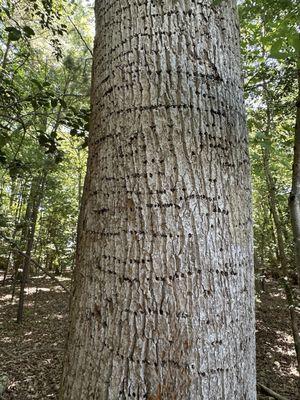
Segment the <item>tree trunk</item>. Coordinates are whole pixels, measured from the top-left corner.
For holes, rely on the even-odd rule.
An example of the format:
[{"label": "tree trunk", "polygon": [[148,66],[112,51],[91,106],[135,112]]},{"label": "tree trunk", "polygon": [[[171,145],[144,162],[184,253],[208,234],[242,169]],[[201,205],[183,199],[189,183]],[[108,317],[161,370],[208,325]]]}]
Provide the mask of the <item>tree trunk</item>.
[{"label": "tree trunk", "polygon": [[299,66],[297,71],[298,77],[298,97],[297,101],[296,122],[295,130],[294,149],[293,171],[292,176],[292,187],[289,200],[291,218],[293,231],[295,251],[295,258],[296,266],[298,274],[298,283],[300,287],[300,57],[298,61]]},{"label": "tree trunk", "polygon": [[[17,235],[18,230],[18,226],[20,222],[23,203],[24,198],[23,193],[22,182],[19,183],[19,185],[14,184],[14,180],[10,181],[12,182],[11,186],[12,194],[10,198],[10,210],[11,210],[14,203],[15,196],[17,195],[16,207],[14,215],[14,226],[15,224],[14,230],[12,234],[12,239],[14,240]],[[12,263],[10,262],[13,258],[13,253],[9,250],[7,257],[7,261],[5,267],[4,274],[2,282],[2,285],[5,285],[7,276]],[[17,271],[18,267],[19,266],[15,265],[15,274],[17,274]],[[15,286],[16,280],[16,276],[15,276],[13,281]]]},{"label": "tree trunk", "polygon": [[[30,186],[30,190],[26,200],[27,203],[24,217],[22,217],[22,227],[20,241],[20,248],[22,251],[26,251],[27,240],[29,232],[29,227],[31,210],[32,206],[32,192],[34,188],[34,181],[32,181]],[[13,283],[12,286],[12,301],[14,299],[17,284],[20,279],[20,275],[19,273],[24,267],[24,258],[19,255],[21,254],[16,254],[14,261]],[[23,200],[26,195],[22,195]]]},{"label": "tree trunk", "polygon": [[26,258],[24,258],[22,272],[20,290],[18,307],[17,318],[17,322],[21,323],[23,319],[24,303],[25,291],[25,287],[28,280],[31,258],[31,254],[33,246],[34,240],[35,231],[39,208],[43,193],[46,176],[46,172],[44,170],[43,174],[33,179],[29,202],[30,202],[30,211],[28,223],[28,231],[26,247]]},{"label": "tree trunk", "polygon": [[171,399],[194,400],[256,400],[255,375],[254,308],[250,175],[239,54],[239,37],[235,4],[230,0],[214,7],[210,1],[116,1],[112,2],[96,0],[96,31],[93,74],[93,106],[88,165],[79,224],[75,286],[71,310],[69,335],[60,396],[63,400]]},{"label": "tree trunk", "polygon": [[[276,191],[275,181],[270,168],[270,134],[272,130],[272,117],[270,109],[270,100],[267,91],[266,81],[264,82],[264,86],[266,106],[266,144],[262,147],[263,159],[263,163],[267,188],[269,196],[270,211],[274,222],[276,234],[276,240],[278,247],[278,259],[280,266],[279,274],[285,293],[288,305],[291,321],[291,325],[294,341],[295,352],[296,354],[298,371],[300,376],[300,336],[298,327],[297,316],[295,309],[295,303],[293,293],[289,281],[289,273],[288,268],[289,264],[285,248],[284,233],[283,226],[277,206]],[[300,380],[299,377],[297,382],[299,394],[300,394]]]},{"label": "tree trunk", "polygon": [[[286,255],[284,235],[282,227],[281,219],[277,208],[276,189],[275,182],[269,165],[270,159],[270,152],[268,146],[262,147],[263,159],[264,170],[266,182],[267,189],[269,197],[269,201],[270,211],[272,218],[274,222],[276,234],[275,237],[278,247],[277,259],[279,259],[280,269],[281,267],[280,275],[288,275],[288,260]],[[269,129],[267,135],[269,135]]]},{"label": "tree trunk", "polygon": [[[275,183],[269,167],[269,151],[267,148],[263,148],[263,156],[267,187],[269,195],[270,208],[276,231],[276,241],[278,245],[278,260],[281,268],[278,275],[281,277],[286,296],[291,319],[291,326],[293,334],[298,370],[300,375],[300,338],[297,319],[297,315],[295,309],[295,304],[291,287],[288,278],[289,273],[288,270],[288,261],[285,249],[284,234],[283,235],[282,225],[277,207]],[[300,382],[298,378],[298,382],[299,394],[300,392]]]}]

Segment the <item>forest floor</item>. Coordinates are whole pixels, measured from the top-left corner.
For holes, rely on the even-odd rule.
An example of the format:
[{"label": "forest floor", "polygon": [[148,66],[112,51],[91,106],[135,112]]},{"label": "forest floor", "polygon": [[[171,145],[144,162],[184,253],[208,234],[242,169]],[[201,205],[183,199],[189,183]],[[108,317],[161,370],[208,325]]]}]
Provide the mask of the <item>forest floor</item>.
[{"label": "forest floor", "polygon": [[[37,277],[32,279],[27,292],[25,308],[24,321],[23,325],[17,325],[15,319],[17,304],[17,299],[11,301],[11,286],[8,284],[0,288],[0,375],[6,374],[10,380],[8,388],[2,397],[2,400],[45,400],[57,399],[66,329],[66,318],[68,307],[68,296],[61,287],[44,277]],[[258,381],[291,400],[298,400],[296,387],[297,373],[292,334],[290,328],[289,314],[286,306],[283,293],[273,282],[269,281],[267,285],[267,291],[260,293],[257,299],[257,365]],[[65,285],[70,285],[70,278],[60,278]]]}]

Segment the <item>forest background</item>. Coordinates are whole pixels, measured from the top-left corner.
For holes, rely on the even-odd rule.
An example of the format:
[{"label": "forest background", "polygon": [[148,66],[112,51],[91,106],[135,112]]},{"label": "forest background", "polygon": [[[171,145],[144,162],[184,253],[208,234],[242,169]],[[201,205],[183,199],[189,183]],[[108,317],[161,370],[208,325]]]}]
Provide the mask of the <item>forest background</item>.
[{"label": "forest background", "polygon": [[[63,337],[67,299],[74,262],[76,243],[76,227],[85,173],[90,107],[89,103],[94,25],[92,2],[80,0],[1,0],[0,5],[0,230],[1,318],[4,327],[0,333],[5,363],[0,369],[7,382],[6,399],[17,398],[25,390],[28,398],[55,398],[59,377],[61,355],[59,351]],[[297,398],[296,391],[299,384],[299,331],[297,327],[299,306],[298,276],[289,206],[292,178],[297,97],[299,103],[299,3],[295,0],[245,0],[239,4],[241,31],[241,43],[252,167],[255,260],[258,324],[258,368],[259,382],[271,386],[290,399]],[[23,352],[14,352],[14,338],[23,342]],[[46,375],[42,393],[38,382]],[[27,358],[30,352],[31,361],[26,364],[20,353]],[[47,373],[47,366],[53,363],[53,370]],[[34,354],[30,349],[32,344],[36,345]],[[48,337],[44,331],[49,328]]]}]

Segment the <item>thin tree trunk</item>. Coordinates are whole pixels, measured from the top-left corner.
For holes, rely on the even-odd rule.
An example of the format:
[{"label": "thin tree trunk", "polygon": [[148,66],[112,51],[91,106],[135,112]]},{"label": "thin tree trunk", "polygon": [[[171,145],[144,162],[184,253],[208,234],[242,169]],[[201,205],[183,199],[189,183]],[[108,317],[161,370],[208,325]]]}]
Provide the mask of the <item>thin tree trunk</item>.
[{"label": "thin tree trunk", "polygon": [[[270,149],[268,145],[262,147],[263,155],[263,162],[269,199],[270,209],[275,226],[279,257],[281,282],[282,282],[284,288],[291,319],[291,326],[294,339],[294,345],[296,354],[299,376],[300,374],[300,336],[297,321],[297,315],[295,311],[295,305],[291,288],[288,278],[288,261],[285,249],[284,234],[280,217],[277,207],[276,190],[275,182],[269,165],[270,157]],[[266,95],[266,104],[267,102],[266,115],[267,119],[266,124],[266,136],[268,142],[271,130],[272,120],[269,104],[269,99]],[[300,380],[298,377],[298,388],[300,394]],[[265,86],[265,92],[267,92]]]},{"label": "thin tree trunk", "polygon": [[[30,217],[31,213],[32,205],[32,198],[34,187],[34,181],[32,180],[29,193],[27,199],[25,214],[24,218],[22,220],[22,226],[20,242],[20,246],[21,250],[26,250],[26,246],[28,238],[29,232]],[[17,283],[19,280],[19,271],[23,269],[25,260],[18,253],[15,258],[14,265],[13,281],[12,288],[12,301],[14,299]]]},{"label": "thin tree trunk", "polygon": [[79,210],[81,205],[82,191],[82,171],[80,167],[78,169],[78,204]]},{"label": "thin tree trunk", "polygon": [[[15,226],[14,231],[12,235],[12,239],[14,240],[17,234],[18,229],[18,225],[20,222],[22,206],[23,206],[23,200],[24,198],[22,189],[22,183],[20,183],[19,188],[20,191],[18,195],[17,207],[16,208],[14,218],[14,222]],[[11,251],[9,251],[7,259],[7,261],[3,278],[2,283],[2,285],[5,285],[7,276],[9,270],[11,257],[12,257],[13,260],[13,255]],[[10,206],[11,208],[12,206],[12,202]]]},{"label": "thin tree trunk", "polygon": [[31,209],[29,220],[28,233],[27,240],[26,253],[26,257],[24,258],[20,289],[19,298],[17,317],[17,322],[21,323],[23,319],[24,303],[25,291],[25,287],[27,283],[29,274],[31,253],[32,251],[34,240],[35,231],[38,214],[38,211],[43,194],[46,177],[46,172],[43,172],[43,174],[34,180],[32,184]]},{"label": "thin tree trunk", "polygon": [[[282,283],[284,287],[290,314],[292,331],[293,333],[295,350],[297,359],[298,370],[300,375],[300,337],[297,320],[297,315],[295,311],[295,306],[292,291],[289,283],[286,279],[288,278],[288,262],[285,249],[284,237],[282,229],[282,225],[280,219],[276,205],[276,198],[275,183],[269,168],[269,156],[265,154],[269,151],[264,147],[264,162],[267,184],[268,189],[270,198],[270,207],[275,226],[276,232],[276,237],[278,246],[279,254],[279,260],[281,268],[280,275],[282,279]],[[299,390],[300,388],[300,382],[298,382]]]},{"label": "thin tree trunk", "polygon": [[10,48],[11,42],[8,38],[6,45],[5,51],[3,56],[2,65],[2,72],[3,70],[2,74],[5,71],[8,59],[8,55]]},{"label": "thin tree trunk", "polygon": [[272,216],[274,222],[276,233],[275,238],[276,236],[278,247],[278,253],[280,261],[280,268],[282,268],[280,275],[287,274],[288,262],[285,250],[285,244],[281,221],[280,216],[278,212],[277,206],[276,189],[275,182],[269,165],[270,153],[268,147],[262,147],[264,168],[265,175],[267,188],[269,195],[269,200],[270,212]]},{"label": "thin tree trunk", "polygon": [[300,288],[300,58],[298,61],[299,64],[297,72],[298,76],[298,96],[296,106],[297,106],[296,117],[295,135],[294,144],[294,158],[293,163],[292,182],[292,186],[289,201],[290,211],[293,231],[295,251],[295,258],[296,266],[298,274],[298,283]]},{"label": "thin tree trunk", "polygon": [[[14,204],[14,200],[15,198],[17,185],[16,184],[16,180],[15,178],[11,178],[11,182],[10,189],[11,193],[9,199],[9,209],[11,213],[12,208]],[[4,285],[6,281],[6,279],[10,265],[11,256],[11,252],[9,250],[6,260],[6,264],[4,272],[3,280],[2,281],[2,285]],[[13,237],[15,237],[17,231],[16,228],[14,230]],[[17,225],[18,221],[16,215],[15,220],[15,225]],[[18,206],[17,209],[18,211]]]},{"label": "thin tree trunk", "polygon": [[255,369],[254,306],[250,175],[239,54],[239,37],[235,3],[229,0],[214,8],[209,1],[194,2],[156,1],[96,1],[96,31],[93,76],[93,112],[87,175],[84,189],[79,227],[74,297],[72,303],[70,328],[60,398],[64,400],[124,400],[130,398],[155,400],[243,400],[256,400]]}]

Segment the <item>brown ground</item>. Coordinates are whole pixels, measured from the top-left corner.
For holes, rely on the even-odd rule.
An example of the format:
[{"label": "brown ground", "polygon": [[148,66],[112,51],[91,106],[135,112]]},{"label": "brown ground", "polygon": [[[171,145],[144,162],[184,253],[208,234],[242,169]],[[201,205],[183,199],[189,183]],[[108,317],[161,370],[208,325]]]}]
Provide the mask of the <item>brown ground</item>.
[{"label": "brown ground", "polygon": [[[68,306],[68,297],[59,286],[45,278],[34,278],[30,286],[30,291],[26,298],[25,322],[21,325],[17,325],[15,319],[17,302],[11,300],[9,284],[0,288],[0,375],[7,374],[9,378],[9,386],[2,398],[4,400],[26,400],[35,399],[39,400],[56,399],[58,390],[63,346],[66,329],[66,314]],[[257,303],[257,359],[258,381],[270,387],[282,395],[286,396],[288,400],[297,400],[296,390],[297,372],[292,336],[289,326],[289,316],[282,293],[272,281],[267,284],[268,293],[260,293]],[[68,279],[64,277],[64,283],[69,285]]]},{"label": "brown ground", "polygon": [[299,396],[297,390],[297,381],[299,381],[297,370],[296,358],[294,348],[292,332],[290,328],[290,318],[283,291],[276,283],[268,281],[266,285],[266,292],[262,292],[257,296],[256,309],[257,331],[256,335],[257,347],[257,381],[269,387],[289,400],[299,400]]}]

